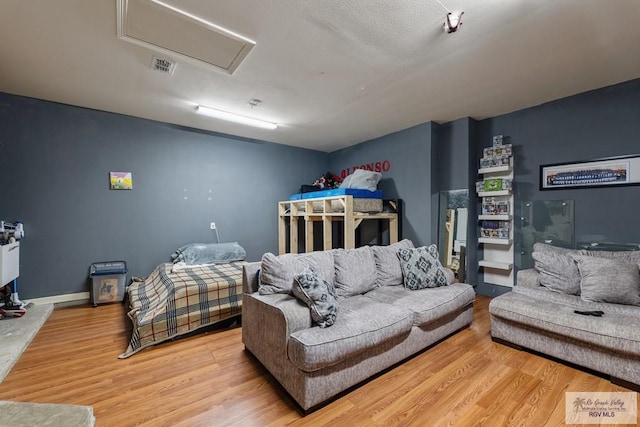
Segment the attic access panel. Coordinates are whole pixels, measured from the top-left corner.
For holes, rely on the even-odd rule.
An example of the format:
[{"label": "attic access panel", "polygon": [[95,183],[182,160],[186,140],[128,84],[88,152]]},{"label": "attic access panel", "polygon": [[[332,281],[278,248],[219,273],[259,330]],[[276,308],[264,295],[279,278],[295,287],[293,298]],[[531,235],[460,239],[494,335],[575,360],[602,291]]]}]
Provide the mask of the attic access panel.
[{"label": "attic access panel", "polygon": [[255,42],[216,25],[156,0],[117,0],[117,32],[118,38],[170,55],[177,55],[190,62],[232,74],[254,46]]}]

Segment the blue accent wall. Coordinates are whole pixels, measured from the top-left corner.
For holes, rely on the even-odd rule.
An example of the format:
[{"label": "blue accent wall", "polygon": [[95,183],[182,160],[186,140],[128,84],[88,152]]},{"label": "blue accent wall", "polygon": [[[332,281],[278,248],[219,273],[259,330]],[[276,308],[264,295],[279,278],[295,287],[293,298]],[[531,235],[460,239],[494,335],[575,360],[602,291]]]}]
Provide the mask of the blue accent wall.
[{"label": "blue accent wall", "polygon": [[[328,167],[329,157],[326,153],[200,131],[142,119],[5,94],[0,94],[0,219],[24,222],[26,236],[21,245],[19,288],[20,298],[24,299],[88,291],[88,272],[90,263],[113,260],[126,260],[131,275],[146,277],[156,265],[170,260],[170,254],[182,244],[197,242],[216,242],[215,236],[208,226],[215,221],[221,242],[237,241],[247,250],[248,260],[258,260],[265,251],[277,252],[277,201],[286,199],[300,189],[300,184],[312,182]],[[109,190],[109,171],[133,172],[133,190]]]},{"label": "blue accent wall", "polygon": [[[492,136],[498,134],[507,135],[514,146],[514,169],[516,214],[522,202],[540,200],[573,200],[575,209],[575,242],[589,241],[590,236],[602,235],[602,241],[622,243],[640,243],[640,228],[637,220],[640,209],[640,186],[618,186],[598,188],[539,190],[540,166],[554,163],[573,162],[640,153],[640,79],[630,81],[565,98],[530,108],[483,120],[478,123],[476,139],[479,145],[478,160],[481,156],[482,148],[490,146]],[[504,292],[505,288],[483,284],[480,277],[481,286],[476,291],[490,295]],[[521,249],[520,241],[516,238],[514,250],[517,268]],[[515,226],[520,225],[516,216]]]},{"label": "blue accent wall", "polygon": [[403,237],[411,239],[416,245],[423,245],[432,243],[431,205],[432,189],[431,161],[432,157],[432,123],[426,123],[391,134],[331,153],[330,158],[330,170],[339,175],[343,169],[348,169],[352,172],[354,167],[389,160],[391,169],[382,173],[382,179],[377,187],[383,192],[384,199],[401,199],[403,203],[402,210],[403,214],[402,225]]},{"label": "blue accent wall", "polygon": [[[391,163],[379,186],[385,197],[403,200],[403,237],[412,239],[417,246],[437,242],[437,199],[441,190],[468,188],[472,198],[482,148],[490,146],[492,135],[503,134],[514,144],[515,182],[515,201],[574,199],[576,241],[596,234],[611,242],[640,242],[640,228],[636,227],[640,186],[539,191],[539,167],[543,164],[578,161],[640,153],[640,83],[638,79],[484,120],[465,118],[439,125],[429,122],[347,148],[330,154],[192,129],[130,117],[0,93],[0,220],[24,220],[27,235],[21,247],[20,297],[24,299],[88,291],[88,267],[93,262],[122,259],[127,261],[131,275],[147,276],[156,265],[167,260],[176,248],[186,243],[216,241],[208,225],[216,221],[221,241],[238,241],[247,251],[249,260],[258,260],[265,251],[277,251],[277,202],[297,193],[301,184],[309,184],[327,171],[337,172],[357,166],[387,160]],[[478,285],[475,291],[488,295],[500,294],[510,289],[484,283],[478,268],[477,224],[471,221],[477,213],[477,198],[469,210],[470,227],[468,248],[469,282]],[[108,176],[109,171],[133,172],[133,191],[109,191]]]},{"label": "blue accent wall", "polygon": [[[467,117],[433,127],[437,130],[434,139],[435,154],[433,163],[434,187],[434,196],[443,191],[467,189],[469,193],[467,246],[466,247],[466,282],[475,285],[477,281],[477,245],[478,236],[476,230],[477,205],[474,201],[475,182],[477,175],[477,146],[475,139],[477,121]],[[438,217],[434,212],[432,224],[433,233],[438,236],[437,242],[444,241],[443,230],[438,222]],[[433,198],[432,211],[436,211],[443,208],[439,206],[439,199]]]}]

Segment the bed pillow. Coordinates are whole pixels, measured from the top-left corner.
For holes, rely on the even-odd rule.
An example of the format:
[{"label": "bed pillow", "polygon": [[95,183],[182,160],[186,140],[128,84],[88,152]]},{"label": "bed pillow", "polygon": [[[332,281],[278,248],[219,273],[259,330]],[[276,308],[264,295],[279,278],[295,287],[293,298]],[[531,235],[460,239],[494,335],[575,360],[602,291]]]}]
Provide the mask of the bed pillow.
[{"label": "bed pillow", "polygon": [[581,276],[575,261],[571,256],[557,252],[555,253],[550,251],[536,252],[531,253],[534,260],[534,268],[539,274],[539,279],[540,285],[554,291],[571,295],[580,295],[580,290]]},{"label": "bed pillow", "polygon": [[603,302],[620,304],[640,306],[640,269],[638,264],[618,260],[582,255],[571,255],[576,261],[582,278],[581,283],[581,298],[586,301],[597,302]]},{"label": "bed pillow", "polygon": [[373,252],[376,266],[376,280],[377,286],[390,286],[403,284],[403,276],[402,271],[397,253],[399,249],[405,249],[414,248],[413,242],[407,238],[401,241],[387,246],[371,246]]},{"label": "bed pillow", "polygon": [[338,249],[334,251],[335,273],[335,282],[336,294],[340,297],[362,294],[375,288],[376,286],[376,266],[373,252],[369,246],[365,246],[354,249]]},{"label": "bed pillow", "polygon": [[381,180],[382,174],[378,172],[369,171],[364,169],[356,169],[354,172],[346,177],[345,178],[340,185],[339,188],[347,188],[366,189],[370,191],[376,191],[378,183]]},{"label": "bed pillow", "polygon": [[210,264],[227,263],[237,261],[243,261],[246,257],[246,250],[236,242],[230,242],[228,243],[196,243],[185,245],[177,249],[171,256],[174,263],[183,262],[187,265]]},{"label": "bed pillow", "polygon": [[398,255],[404,279],[404,286],[411,290],[415,290],[445,286],[451,282],[449,276],[439,261],[439,255],[436,245],[433,244],[427,247],[422,247],[406,249],[399,249]]},{"label": "bed pillow", "polygon": [[322,328],[328,327],[334,324],[338,310],[338,306],[334,287],[320,276],[309,270],[294,276],[293,292],[294,296],[306,304],[310,309],[312,319],[316,324]]},{"label": "bed pillow", "polygon": [[261,265],[260,283],[258,291],[261,295],[272,294],[292,294],[292,289],[295,275],[307,270],[313,271],[330,284],[334,284],[334,264],[332,252],[319,251],[306,254],[288,254],[277,256],[271,253],[267,253],[263,255]]}]

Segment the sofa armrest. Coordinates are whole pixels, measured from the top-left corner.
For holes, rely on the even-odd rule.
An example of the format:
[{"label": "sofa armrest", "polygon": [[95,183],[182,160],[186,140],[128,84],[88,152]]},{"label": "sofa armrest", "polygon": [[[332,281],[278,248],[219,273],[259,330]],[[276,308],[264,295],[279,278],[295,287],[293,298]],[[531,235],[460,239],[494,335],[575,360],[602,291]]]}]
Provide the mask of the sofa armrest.
[{"label": "sofa armrest", "polygon": [[296,331],[312,327],[312,321],[309,308],[292,296],[283,294],[260,295],[256,292],[251,294],[243,293],[242,326],[242,340],[246,348],[277,378],[282,378],[287,367],[287,347],[290,334]]},{"label": "sofa armrest", "polygon": [[291,333],[312,327],[312,320],[309,308],[293,296],[285,294],[280,294],[260,295],[256,292],[251,294],[243,294],[243,329],[254,331],[259,335],[268,330],[279,330],[285,343]]},{"label": "sofa armrest", "polygon": [[294,332],[312,327],[312,320],[309,307],[291,295],[286,294],[260,295],[256,293],[251,296],[262,303],[260,307],[272,316],[282,316],[285,322],[287,330],[287,336]]},{"label": "sofa armrest", "polygon": [[258,279],[258,273],[260,269],[261,262],[251,262],[243,265],[243,292],[246,294],[251,294],[258,291],[259,284]]},{"label": "sofa armrest", "polygon": [[527,288],[536,289],[540,287],[539,278],[539,273],[535,269],[531,268],[529,269],[519,270],[517,273],[517,286],[519,286]]}]

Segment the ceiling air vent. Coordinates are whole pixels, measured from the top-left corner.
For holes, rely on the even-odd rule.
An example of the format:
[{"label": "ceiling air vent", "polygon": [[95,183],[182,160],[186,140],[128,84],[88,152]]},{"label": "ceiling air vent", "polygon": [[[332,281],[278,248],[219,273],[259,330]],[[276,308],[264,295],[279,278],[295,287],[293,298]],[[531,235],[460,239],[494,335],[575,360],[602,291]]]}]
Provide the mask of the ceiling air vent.
[{"label": "ceiling air vent", "polygon": [[160,0],[117,0],[117,35],[121,39],[172,57],[178,56],[182,63],[188,62],[226,73],[231,75],[255,45],[255,41],[249,39],[206,19],[175,7]]},{"label": "ceiling air vent", "polygon": [[152,70],[171,75],[175,72],[176,63],[170,60],[162,58],[156,57],[154,55],[152,63]]}]

